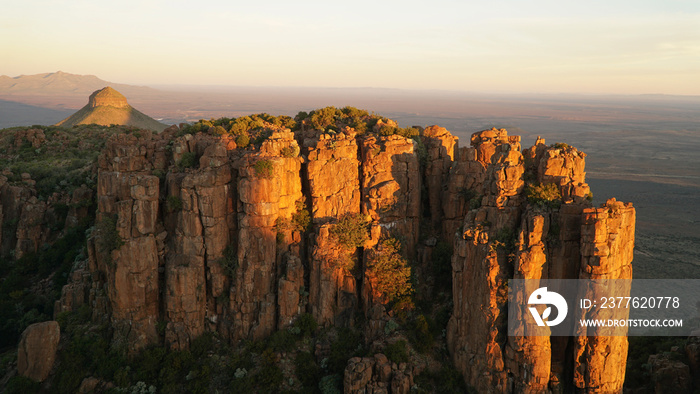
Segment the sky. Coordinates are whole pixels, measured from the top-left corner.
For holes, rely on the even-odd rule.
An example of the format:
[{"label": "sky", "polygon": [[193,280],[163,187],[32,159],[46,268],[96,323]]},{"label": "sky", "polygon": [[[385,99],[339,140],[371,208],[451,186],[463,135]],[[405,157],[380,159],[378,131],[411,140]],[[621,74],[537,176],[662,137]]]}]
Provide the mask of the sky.
[{"label": "sky", "polygon": [[94,75],[111,82],[145,85],[181,84],[200,85],[338,87],[368,87],[410,89],[430,89],[501,93],[700,94],[700,2],[696,0],[616,0],[575,2],[558,0],[432,1],[401,0],[306,1],[121,0],[117,1],[0,0],[0,75],[17,76],[59,71]]}]

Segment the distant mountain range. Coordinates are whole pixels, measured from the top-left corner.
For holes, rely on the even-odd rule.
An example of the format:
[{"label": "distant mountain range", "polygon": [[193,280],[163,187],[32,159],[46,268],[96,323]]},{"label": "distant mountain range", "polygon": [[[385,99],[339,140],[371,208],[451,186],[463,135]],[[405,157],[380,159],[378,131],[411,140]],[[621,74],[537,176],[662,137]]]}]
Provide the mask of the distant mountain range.
[{"label": "distant mountain range", "polygon": [[78,75],[57,71],[59,72],[30,75],[23,75],[15,77],[11,77],[4,75],[0,76],[0,96],[53,95],[63,95],[84,97],[106,86],[111,86],[129,96],[136,94],[141,95],[155,94],[159,92],[154,89],[146,87],[112,83],[101,79],[93,75]]},{"label": "distant mountain range", "polygon": [[[146,101],[157,102],[163,99],[163,92],[147,87],[114,83],[103,80],[93,75],[78,75],[57,71],[59,72],[11,77],[4,75],[0,76],[0,128],[38,124],[53,124],[75,112],[75,110],[85,105],[86,98],[93,93],[109,85],[131,99],[136,98],[136,102],[139,107]],[[159,129],[152,125],[148,128]]]}]

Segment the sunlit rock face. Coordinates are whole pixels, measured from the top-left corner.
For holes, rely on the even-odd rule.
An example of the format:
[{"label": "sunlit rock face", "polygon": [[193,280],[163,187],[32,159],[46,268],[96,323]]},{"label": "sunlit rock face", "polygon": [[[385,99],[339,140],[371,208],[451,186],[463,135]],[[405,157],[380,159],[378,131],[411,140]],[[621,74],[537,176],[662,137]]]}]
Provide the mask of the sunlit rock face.
[{"label": "sunlit rock face", "polygon": [[[93,307],[93,321],[107,321],[114,329],[114,341],[126,343],[132,352],[160,342],[174,349],[187,349],[193,340],[205,332],[217,332],[232,342],[262,339],[291,325],[301,314],[310,313],[321,326],[349,327],[360,323],[367,339],[381,336],[389,317],[367,271],[368,258],[386,236],[400,237],[405,256],[417,260],[417,267],[431,260],[427,249],[441,238],[453,246],[452,269],[453,312],[446,331],[448,351],[465,381],[480,392],[619,392],[624,378],[627,338],[592,338],[508,337],[506,313],[507,279],[631,278],[635,212],[631,205],[611,200],[602,208],[591,208],[585,176],[585,154],[565,144],[546,145],[543,139],[524,151],[519,138],[496,129],[473,133],[469,147],[459,147],[457,138],[438,126],[427,127],[416,140],[396,135],[357,134],[350,126],[330,132],[304,128],[297,132],[270,126],[269,135],[254,148],[238,149],[232,136],[207,133],[185,134],[176,126],[162,133],[112,137],[98,161],[97,222],[89,242],[89,265],[73,274],[55,311],[73,310],[85,303]],[[383,373],[383,358],[356,358],[344,378],[354,391],[369,387],[408,387],[413,371]],[[367,241],[351,248],[340,245],[331,228],[348,214],[359,218],[367,224]],[[34,246],[35,234],[30,227],[16,234],[25,244]],[[4,213],[19,218],[22,213],[8,201]],[[113,95],[104,101],[121,104]]]}]

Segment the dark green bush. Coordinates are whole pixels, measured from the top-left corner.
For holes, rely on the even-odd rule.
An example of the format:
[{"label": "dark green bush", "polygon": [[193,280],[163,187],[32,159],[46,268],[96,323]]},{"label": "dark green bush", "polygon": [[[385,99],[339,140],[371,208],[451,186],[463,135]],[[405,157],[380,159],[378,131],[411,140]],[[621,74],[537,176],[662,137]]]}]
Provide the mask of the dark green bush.
[{"label": "dark green bush", "polygon": [[409,339],[413,347],[420,353],[426,353],[431,349],[435,341],[433,336],[434,324],[429,318],[422,314],[413,319],[410,323],[408,334]]},{"label": "dark green bush", "polygon": [[415,378],[418,393],[434,393],[457,394],[477,394],[478,392],[472,387],[465,384],[464,379],[460,372],[455,369],[452,365],[446,364],[437,372],[431,372],[427,369]]},{"label": "dark green bush", "polygon": [[41,388],[40,383],[33,380],[23,376],[18,375],[14,376],[8,381],[4,392],[7,394],[26,394],[39,393]]},{"label": "dark green bush", "polygon": [[311,223],[311,216],[309,211],[306,208],[299,210],[292,215],[292,221],[291,219],[292,224],[297,231],[306,231],[309,227]]},{"label": "dark green bush", "polygon": [[311,124],[313,128],[319,130],[323,130],[331,126],[335,125],[336,118],[341,116],[342,112],[334,107],[331,106],[312,111],[310,115]]},{"label": "dark green bush", "polygon": [[182,199],[178,196],[173,195],[169,195],[166,200],[166,207],[169,212],[173,212],[182,210],[183,204],[183,203]]},{"label": "dark green bush", "polygon": [[402,340],[398,340],[392,344],[385,346],[384,353],[390,361],[398,364],[404,362],[409,362],[409,353],[406,341]]},{"label": "dark green bush", "polygon": [[309,391],[313,392],[317,389],[319,381],[321,377],[321,370],[317,364],[313,355],[308,352],[298,352],[294,361],[295,369],[295,374],[305,388]]},{"label": "dark green bush", "polygon": [[224,272],[228,277],[233,278],[236,270],[238,266],[238,260],[236,252],[235,244],[230,244],[224,249],[223,257],[218,260],[218,262],[221,266]]},{"label": "dark green bush", "polygon": [[178,161],[177,165],[180,170],[182,170],[186,168],[193,168],[195,167],[197,163],[197,159],[196,154],[195,152],[187,152],[182,155],[180,160]]},{"label": "dark green bush", "polygon": [[314,333],[318,327],[318,324],[312,314],[306,313],[299,316],[295,322],[294,326],[299,328],[300,332],[300,335],[307,337],[311,337]]},{"label": "dark green bush", "polygon": [[353,357],[362,355],[364,349],[361,346],[361,338],[360,334],[352,329],[344,327],[337,329],[337,339],[331,343],[331,352],[328,358],[328,371],[342,376],[348,360]]},{"label": "dark green bush", "polygon": [[274,163],[270,160],[266,160],[262,159],[257,161],[254,165],[254,169],[256,177],[261,178],[268,179],[272,178],[274,170]]},{"label": "dark green bush", "polygon": [[95,239],[95,243],[98,253],[100,253],[108,264],[112,264],[111,252],[121,247],[124,243],[120,236],[116,227],[117,219],[116,215],[108,216],[110,215],[106,215],[96,224]]}]

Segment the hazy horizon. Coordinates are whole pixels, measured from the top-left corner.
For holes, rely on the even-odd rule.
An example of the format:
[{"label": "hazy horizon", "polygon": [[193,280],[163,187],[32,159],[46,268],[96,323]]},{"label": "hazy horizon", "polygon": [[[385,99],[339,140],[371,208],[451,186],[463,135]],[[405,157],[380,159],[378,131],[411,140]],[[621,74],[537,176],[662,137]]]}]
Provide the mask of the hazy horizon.
[{"label": "hazy horizon", "polygon": [[106,80],[136,85],[161,85],[168,84],[297,87],[365,87],[501,93],[657,94],[700,95],[700,30],[700,4],[681,0],[659,1],[592,1],[578,4],[545,0],[522,2],[511,0],[483,3],[438,0],[426,5],[396,1],[372,2],[366,0],[337,4],[310,0],[291,3],[278,1],[233,3],[211,0],[197,3],[129,0],[116,3],[31,1],[7,3],[0,18],[0,50],[4,59],[0,75],[36,74],[53,70],[96,75]]}]

